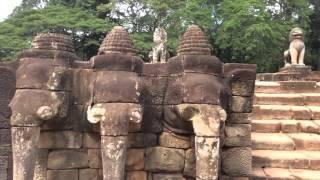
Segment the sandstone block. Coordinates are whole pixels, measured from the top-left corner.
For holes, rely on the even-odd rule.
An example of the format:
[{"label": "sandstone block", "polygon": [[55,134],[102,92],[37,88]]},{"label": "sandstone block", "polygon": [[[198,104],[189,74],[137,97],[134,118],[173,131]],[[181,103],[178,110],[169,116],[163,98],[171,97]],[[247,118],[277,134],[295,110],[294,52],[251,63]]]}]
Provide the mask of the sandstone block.
[{"label": "sandstone block", "polygon": [[56,150],[58,151],[53,151],[49,153],[48,160],[48,169],[68,169],[85,168],[89,167],[89,162],[88,155],[86,152],[74,150]]},{"label": "sandstone block", "polygon": [[174,148],[187,149],[191,147],[191,141],[190,136],[183,136],[172,133],[163,132],[160,136],[159,138],[159,142],[160,146],[171,148]]},{"label": "sandstone block", "polygon": [[143,132],[150,133],[158,133],[162,132],[163,127],[161,122],[163,118],[163,108],[164,107],[155,105],[156,106],[145,105],[144,108],[143,114],[143,118],[141,124],[141,129]]},{"label": "sandstone block", "polygon": [[92,110],[91,115],[90,114],[88,118],[95,118],[95,116],[101,115],[100,122],[100,129],[101,135],[120,136],[124,136],[128,134],[129,128],[129,121],[135,122],[136,123],[140,123],[142,119],[142,109],[139,104],[123,103],[108,103],[104,104],[98,104],[93,107],[93,109],[96,108],[100,110],[98,111]]},{"label": "sandstone block", "polygon": [[254,91],[255,81],[253,80],[243,81],[239,80],[237,81],[232,81],[231,86],[232,91],[232,95],[237,96],[253,96]]},{"label": "sandstone block", "polygon": [[143,64],[143,69],[142,76],[160,77],[164,77],[169,76],[168,69],[168,63],[163,63],[149,64],[145,64],[147,63]]},{"label": "sandstone block", "polygon": [[161,173],[163,174],[153,174],[153,180],[187,180],[180,174],[165,174]]},{"label": "sandstone block", "polygon": [[80,169],[79,172],[79,180],[101,180],[104,178],[99,174],[98,169]]},{"label": "sandstone block", "polygon": [[226,135],[224,144],[229,147],[242,146],[240,147],[246,146],[250,146],[251,144],[251,125],[247,124],[230,124],[225,127],[225,135]]},{"label": "sandstone block", "polygon": [[47,83],[49,80],[50,75],[53,73],[53,64],[52,66],[53,61],[40,59],[23,59],[25,60],[19,62],[19,67],[16,72],[16,77],[17,81],[16,83],[16,87],[20,89],[47,89]]},{"label": "sandstone block", "polygon": [[250,113],[252,111],[253,101],[251,97],[234,96],[232,96],[230,103],[230,107],[232,112],[241,113]]},{"label": "sandstone block", "polygon": [[83,147],[88,148],[100,148],[101,146],[101,142],[100,144],[101,139],[99,134],[91,133],[84,133],[83,136]]},{"label": "sandstone block", "polygon": [[144,171],[127,171],[126,180],[147,180],[147,173]]},{"label": "sandstone block", "polygon": [[189,56],[184,56],[183,61],[184,72],[201,73],[206,74],[210,74],[220,76],[222,75],[222,64],[219,59],[215,56],[195,55],[197,56],[191,55],[187,55]]},{"label": "sandstone block", "polygon": [[90,60],[93,68],[96,69],[107,71],[121,71],[132,72],[141,73],[143,64],[141,59],[134,57],[128,55],[115,53],[111,53],[107,54],[99,55],[95,56]]},{"label": "sandstone block", "polygon": [[119,71],[113,71],[109,72],[105,71],[101,71],[97,73],[97,77],[95,82],[94,95],[94,103],[112,103],[116,102],[123,103],[138,103],[139,101],[140,89],[139,78],[136,73]]},{"label": "sandstone block", "polygon": [[37,154],[35,167],[33,180],[41,180],[46,179],[47,175],[47,166],[48,154],[48,150],[46,149],[39,149]]},{"label": "sandstone block", "polygon": [[218,178],[219,170],[219,154],[220,148],[219,149],[220,142],[220,140],[217,136],[216,138],[210,137],[200,137],[196,136],[195,141],[196,164],[196,176],[200,179],[216,179]]},{"label": "sandstone block", "polygon": [[143,103],[149,105],[159,105],[163,104],[164,96],[165,90],[166,92],[168,78],[166,77],[143,77],[142,79],[143,83],[141,93]]},{"label": "sandstone block", "polygon": [[223,150],[222,157],[222,170],[226,175],[233,176],[246,176],[250,175],[252,167],[252,159],[251,148],[231,148],[224,151]]},{"label": "sandstone block", "polygon": [[253,64],[247,64],[231,63],[227,63],[225,64],[224,65],[224,76],[226,77],[230,77],[235,80],[255,80],[256,78],[256,73],[257,65]]},{"label": "sandstone block", "polygon": [[128,149],[127,151],[126,166],[126,170],[143,170],[145,165],[145,149]]},{"label": "sandstone block", "polygon": [[195,150],[193,149],[190,149],[186,150],[186,152],[185,165],[183,171],[183,175],[189,177],[196,177],[196,161]]},{"label": "sandstone block", "polygon": [[185,118],[181,117],[181,113],[180,113],[178,105],[173,105],[169,106],[164,106],[164,116],[163,121],[164,129],[167,129],[173,132],[181,134],[185,134],[188,135],[193,134],[193,129],[192,122]]},{"label": "sandstone block", "polygon": [[74,102],[77,104],[81,104],[85,105],[89,103],[93,92],[92,92],[94,80],[94,72],[93,74],[92,70],[86,69],[73,69],[72,71],[73,75],[72,86],[72,94],[74,98]]},{"label": "sandstone block", "polygon": [[11,133],[10,129],[0,129],[0,146],[10,146],[11,144]]},{"label": "sandstone block", "polygon": [[78,174],[78,170],[48,170],[47,173],[47,180],[76,180],[80,179],[77,177],[79,176]]},{"label": "sandstone block", "polygon": [[[65,92],[59,91],[52,92],[43,90],[28,90],[22,89],[24,90],[17,90],[11,102],[12,111],[11,122],[11,126],[37,126],[41,124],[41,119],[50,120],[54,118],[59,119],[66,118],[68,110],[69,94]],[[44,114],[40,112],[46,112],[44,111],[40,111],[43,107],[47,108],[51,108],[51,113]],[[20,102],[30,102],[28,106]]]},{"label": "sandstone block", "polygon": [[140,148],[154,146],[157,144],[157,136],[156,134],[148,133],[129,133],[128,138],[128,147],[133,148]]},{"label": "sandstone block", "polygon": [[227,121],[228,123],[237,124],[247,124],[251,123],[252,119],[252,113],[232,113],[230,114],[229,115]]},{"label": "sandstone block", "polygon": [[88,149],[89,166],[91,168],[96,168],[94,169],[102,168],[102,164],[101,149]]},{"label": "sandstone block", "polygon": [[103,167],[103,171],[104,179],[125,179],[125,172],[126,154],[128,142],[128,140],[127,136],[102,136],[101,139],[102,139],[101,143],[101,151]]},{"label": "sandstone block", "polygon": [[215,76],[210,75],[202,74],[187,73],[183,78],[184,85],[183,100],[184,103],[209,104],[220,105],[221,101],[220,96],[224,88],[224,87],[221,82],[221,81],[222,80]]},{"label": "sandstone block", "polygon": [[183,95],[183,80],[182,76],[170,76],[172,77],[168,77],[167,81],[167,85],[166,89],[165,94],[164,104],[169,105],[174,105],[182,103]]},{"label": "sandstone block", "polygon": [[41,132],[39,144],[39,148],[56,149],[61,149],[76,148],[80,148],[82,145],[82,133],[80,133],[72,131],[60,131],[56,132],[48,131],[44,131],[46,132]]},{"label": "sandstone block", "polygon": [[185,154],[184,150],[178,149],[174,149],[159,147],[154,147],[152,148],[148,148],[146,151],[146,160],[145,169],[152,172],[164,171],[169,172],[176,172],[180,171],[184,168],[184,164]]},{"label": "sandstone block", "polygon": [[216,105],[198,104],[181,104],[176,107],[178,107],[178,111],[181,119],[187,121],[192,121],[194,131],[197,136],[219,136],[220,132],[220,123],[225,121],[226,119],[226,112],[221,107]]}]

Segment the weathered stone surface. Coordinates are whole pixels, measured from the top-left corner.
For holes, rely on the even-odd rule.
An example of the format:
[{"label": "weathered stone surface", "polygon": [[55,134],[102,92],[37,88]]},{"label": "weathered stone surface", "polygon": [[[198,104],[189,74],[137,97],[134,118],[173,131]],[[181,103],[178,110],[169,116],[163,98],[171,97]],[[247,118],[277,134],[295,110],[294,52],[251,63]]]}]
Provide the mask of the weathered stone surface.
[{"label": "weathered stone surface", "polygon": [[186,151],[186,155],[184,167],[183,171],[183,175],[189,177],[196,177],[196,161],[195,150],[193,149],[189,149],[187,150]]},{"label": "weathered stone surface", "polygon": [[156,172],[162,171],[171,172],[176,172],[181,171],[184,167],[184,162],[185,154],[184,150],[179,149],[175,149],[160,147],[155,147],[151,148],[146,149],[146,162],[145,169],[149,171]]},{"label": "weathered stone surface", "polygon": [[0,156],[10,156],[12,151],[12,148],[10,147],[0,147]]},{"label": "weathered stone surface", "polygon": [[88,148],[100,148],[101,146],[101,139],[99,134],[91,133],[84,133],[83,136],[83,147]]},{"label": "weathered stone surface", "polygon": [[192,122],[185,118],[181,117],[181,114],[177,105],[174,105],[170,106],[164,106],[164,113],[163,124],[165,128],[173,132],[181,134],[193,134],[193,131]]},{"label": "weathered stone surface", "polygon": [[154,179],[152,180],[187,180],[180,174],[166,174],[163,173],[159,174],[153,174],[152,178]]},{"label": "weathered stone surface", "polygon": [[167,85],[165,93],[164,104],[169,105],[176,105],[182,103],[183,99],[183,77],[181,76],[169,76],[167,80]]},{"label": "weathered stone surface", "polygon": [[107,72],[109,71],[101,71],[96,73],[96,79],[94,87],[94,103],[111,103],[115,102],[122,103],[120,102],[127,103],[138,103],[139,101],[140,89],[139,78],[137,74],[135,73],[119,71],[115,72],[116,71]]},{"label": "weathered stone surface", "polygon": [[141,73],[143,64],[142,60],[140,58],[131,56],[131,55],[112,53],[108,53],[106,54],[94,56],[91,60],[90,59],[92,68],[95,69],[107,71],[121,71],[132,72]]},{"label": "weathered stone surface", "polygon": [[168,78],[166,77],[143,77],[142,79],[143,83],[141,91],[142,101],[143,104],[152,105],[159,105],[163,104],[165,92],[168,85]]},{"label": "weathered stone surface", "polygon": [[143,114],[143,118],[141,124],[141,130],[146,133],[158,133],[162,132],[163,128],[163,126],[161,122],[163,118],[163,107],[161,106],[153,105],[155,106],[148,105],[146,105],[142,108],[144,109]]},{"label": "weathered stone surface", "polygon": [[253,64],[247,64],[231,63],[227,63],[225,64],[224,65],[224,76],[230,78],[231,78],[234,80],[255,80],[256,78],[256,73],[257,65]]},{"label": "weathered stone surface", "polygon": [[96,168],[94,169],[102,168],[102,162],[101,149],[88,149],[89,166],[91,168]]},{"label": "weathered stone surface", "polygon": [[80,133],[72,131],[60,131],[56,132],[48,131],[44,131],[46,132],[41,132],[39,144],[39,148],[56,149],[75,148],[80,148],[82,145],[82,133]]},{"label": "weathered stone surface", "polygon": [[134,47],[133,43],[128,33],[123,27],[119,26],[115,26],[111,31],[106,37],[103,41],[99,49],[99,55],[104,54],[124,54],[134,56],[136,55],[137,51]]},{"label": "weathered stone surface", "polygon": [[94,75],[93,77],[94,73],[89,69],[73,69],[72,74],[73,72],[72,89],[72,94],[74,98],[74,102],[77,104],[88,104],[90,103],[90,99],[92,95],[93,91]]},{"label": "weathered stone surface", "polygon": [[126,166],[126,170],[143,170],[145,165],[145,149],[128,149],[127,151]]},{"label": "weathered stone surface", "polygon": [[195,139],[195,143],[196,163],[196,176],[200,179],[216,179],[218,178],[219,170],[219,150],[220,152],[219,143],[219,138],[217,137],[200,137],[196,136]]},{"label": "weathered stone surface", "polygon": [[252,120],[252,113],[232,113],[228,114],[228,117],[226,122],[234,124],[250,124]]},{"label": "weathered stone surface", "polygon": [[125,171],[126,155],[128,140],[129,139],[125,136],[115,136],[117,137],[109,136],[102,136],[101,139],[101,149],[102,155],[103,171],[104,179],[124,179],[125,177]]},{"label": "weathered stone surface", "polygon": [[123,103],[106,103],[104,104],[95,104],[92,108],[87,110],[88,116],[88,120],[92,123],[96,123],[100,121],[100,131],[101,135],[120,136],[124,136],[128,134],[129,130],[129,121],[136,123],[140,123],[142,120],[142,109],[140,105],[139,104]]},{"label": "weathered stone surface", "polygon": [[163,132],[160,136],[159,139],[159,145],[164,147],[173,148],[187,149],[191,147],[191,143],[190,136],[183,136],[172,133]]},{"label": "weathered stone surface", "polygon": [[156,134],[148,133],[129,133],[128,138],[128,147],[133,148],[139,148],[155,146],[157,143],[157,136]]},{"label": "weathered stone surface", "polygon": [[169,76],[168,69],[168,63],[163,63],[149,64],[145,64],[147,63],[143,64],[143,69],[142,76],[160,77],[164,77]]},{"label": "weathered stone surface", "polygon": [[196,25],[191,25],[182,36],[177,50],[178,56],[185,55],[205,55],[210,56],[211,54],[211,45],[210,45],[206,36],[202,30]]},{"label": "weathered stone surface", "polygon": [[252,159],[251,148],[232,148],[225,150],[222,154],[222,171],[226,174],[230,176],[246,176],[250,175],[252,167]]},{"label": "weathered stone surface", "polygon": [[77,177],[79,176],[78,174],[78,170],[48,170],[47,173],[47,180],[76,180],[80,179]]},{"label": "weathered stone surface", "polygon": [[251,144],[251,125],[247,124],[230,124],[225,127],[225,136],[226,134],[225,141],[225,146],[232,147],[238,146],[237,147],[242,146],[240,147],[246,146],[250,146]]},{"label": "weathered stone surface", "polygon": [[0,129],[0,146],[10,146],[11,144],[11,133],[10,129]]},{"label": "weathered stone surface", "polygon": [[72,74],[69,68],[64,67],[60,66],[56,66],[54,67],[53,68],[53,72],[50,74],[49,79],[46,85],[49,90],[53,90],[55,91],[62,90],[69,91],[71,90],[72,80]]},{"label": "weathered stone surface", "polygon": [[178,113],[181,117],[180,118],[186,121],[192,121],[194,131],[197,136],[219,136],[220,130],[220,123],[225,121],[226,119],[226,113],[220,106],[203,104],[181,104],[177,106],[178,108]]},{"label": "weathered stone surface", "polygon": [[33,89],[48,89],[47,84],[49,80],[50,76],[53,72],[53,64],[52,66],[53,61],[49,59],[45,59],[34,58],[30,59],[26,59],[20,60],[19,65],[19,67],[16,72],[16,79],[17,79],[16,83],[16,87],[20,89],[28,89],[26,88]]},{"label": "weathered stone surface", "polygon": [[7,102],[13,97],[15,90],[15,84],[16,80],[15,79],[15,75],[14,71],[8,68],[4,67],[0,67],[0,102]]},{"label": "weathered stone surface", "polygon": [[38,127],[12,127],[12,140],[13,164],[14,173],[13,175],[13,179],[33,179],[35,165],[36,161],[36,157],[38,148],[38,143],[40,132],[40,128]]},{"label": "weathered stone surface", "polygon": [[250,97],[234,96],[232,96],[230,103],[230,107],[232,112],[241,113],[250,113],[252,111],[253,99]]},{"label": "weathered stone surface", "polygon": [[250,80],[246,81],[236,80],[238,81],[232,81],[231,83],[232,95],[239,96],[252,96],[254,92],[255,81],[254,80]]},{"label": "weathered stone surface", "polygon": [[126,180],[147,180],[147,173],[144,171],[127,171]]},{"label": "weathered stone surface", "polygon": [[199,55],[196,56],[190,55],[186,56],[183,56],[183,62],[184,72],[198,73],[209,74],[220,76],[222,75],[222,64],[220,60],[215,56]]},{"label": "weathered stone surface", "polygon": [[104,178],[99,174],[98,169],[80,169],[79,172],[79,180],[101,180]]},{"label": "weathered stone surface", "polygon": [[86,152],[74,150],[56,150],[58,151],[53,151],[49,153],[48,160],[48,169],[68,169],[81,168],[85,168],[89,167],[89,160],[88,155]]},{"label": "weathered stone surface", "polygon": [[[12,108],[11,125],[16,126],[36,126],[41,124],[41,120],[49,120],[55,118],[59,119],[61,118],[65,118],[67,114],[68,110],[68,94],[64,92],[59,91],[51,92],[43,90],[17,90],[10,104],[11,108]],[[26,104],[20,102],[30,102],[27,107]]]},{"label": "weathered stone surface", "polygon": [[224,88],[222,84],[222,79],[219,78],[215,76],[204,74],[203,74],[186,73],[183,78],[184,89],[183,96],[183,103],[187,103],[208,104],[221,105],[221,101],[220,97],[222,92]]},{"label": "weathered stone surface", "polygon": [[48,151],[47,149],[39,149],[37,154],[35,167],[33,180],[43,180],[47,178],[47,167]]}]

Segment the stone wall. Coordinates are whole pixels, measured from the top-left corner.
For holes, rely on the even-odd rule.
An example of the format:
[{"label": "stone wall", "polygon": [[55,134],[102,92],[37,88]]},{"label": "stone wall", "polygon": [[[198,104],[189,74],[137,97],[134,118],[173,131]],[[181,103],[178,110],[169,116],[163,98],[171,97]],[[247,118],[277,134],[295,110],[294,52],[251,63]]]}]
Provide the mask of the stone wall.
[{"label": "stone wall", "polygon": [[[158,64],[144,64],[136,55],[128,35],[121,27],[116,27],[107,37],[101,46],[99,54],[87,62],[78,61],[71,47],[69,37],[53,34],[38,36],[33,43],[33,48],[22,53],[19,57],[20,63],[17,73],[17,90],[11,104],[13,114],[11,120],[14,157],[14,166],[17,170],[14,175],[14,180],[28,180],[32,177],[36,180],[99,180],[124,179],[128,180],[201,179],[211,180],[219,178],[223,179],[246,178],[251,174],[251,141],[250,136],[252,103],[256,66],[243,64],[223,64],[217,57],[213,56],[203,32],[197,26],[192,26],[184,35],[178,50],[178,56],[169,59],[168,63]],[[9,137],[1,135],[0,154],[11,150]],[[4,160],[0,167],[1,172],[11,166],[8,154],[0,155]],[[1,129],[5,123],[6,130],[0,132],[9,135],[8,124],[10,114],[4,122],[1,118]],[[9,180],[10,178],[0,176],[0,180]],[[123,177],[122,169],[126,169]],[[10,175],[10,171],[3,171]]]},{"label": "stone wall", "polygon": [[249,177],[251,173],[252,166],[251,143],[251,125],[253,101],[255,84],[256,72],[256,65],[232,64],[225,64],[224,69],[225,76],[230,79],[231,96],[231,100],[229,101],[228,116],[225,126],[224,131],[224,143],[222,151],[222,172],[225,176],[221,177],[228,179],[233,179],[237,177]]},{"label": "stone wall", "polygon": [[14,94],[15,90],[15,70],[17,66],[16,61],[11,63],[0,63],[0,120],[0,180],[7,180],[12,179],[12,159],[11,140],[11,136],[10,125],[9,120],[11,115],[11,111],[8,105],[9,105],[10,101]]}]

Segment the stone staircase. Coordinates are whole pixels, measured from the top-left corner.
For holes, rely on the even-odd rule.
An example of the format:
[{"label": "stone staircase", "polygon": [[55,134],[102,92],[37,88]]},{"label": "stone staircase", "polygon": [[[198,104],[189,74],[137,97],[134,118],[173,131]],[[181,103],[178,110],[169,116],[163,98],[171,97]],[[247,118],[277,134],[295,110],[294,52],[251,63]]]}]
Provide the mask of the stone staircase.
[{"label": "stone staircase", "polygon": [[260,81],[256,80],[254,107],[252,125],[252,133],[253,179],[309,179],[320,180],[320,83],[313,81]]}]

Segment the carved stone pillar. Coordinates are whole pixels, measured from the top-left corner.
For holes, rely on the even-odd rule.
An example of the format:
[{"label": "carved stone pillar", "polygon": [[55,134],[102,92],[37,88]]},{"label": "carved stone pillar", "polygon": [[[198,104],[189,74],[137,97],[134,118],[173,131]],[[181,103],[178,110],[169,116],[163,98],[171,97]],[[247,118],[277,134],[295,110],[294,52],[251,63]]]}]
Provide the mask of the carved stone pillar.
[{"label": "carved stone pillar", "polygon": [[136,51],[133,47],[133,44],[124,28],[116,25],[103,42],[99,50],[99,55],[92,58],[91,62],[95,78],[92,101],[93,106],[89,107],[88,112],[88,120],[92,123],[96,123],[100,122],[101,145],[103,168],[103,176],[104,180],[124,180],[124,174],[126,155],[128,140],[128,132],[129,122],[141,123],[142,115],[142,109],[139,103],[140,89],[140,75],[142,67],[142,61],[136,55]]},{"label": "carved stone pillar", "polygon": [[19,57],[19,66],[16,73],[16,92],[10,104],[12,111],[11,121],[12,131],[13,165],[13,180],[33,180],[35,165],[37,155],[38,142],[40,134],[40,126],[44,121],[48,121],[53,119],[62,120],[67,116],[69,103],[69,96],[68,91],[70,88],[68,82],[68,66],[69,62],[76,58],[73,47],[71,38],[65,35],[53,34],[41,34],[36,37],[32,44],[32,48],[21,53]]},{"label": "carved stone pillar", "polygon": [[171,108],[165,107],[165,115],[164,124],[170,129],[175,132],[182,133],[189,133],[191,122],[195,136],[196,176],[196,180],[213,180],[218,179],[220,163],[220,129],[226,119],[226,111],[223,109],[227,107],[228,97],[228,89],[222,74],[222,64],[218,58],[211,55],[211,47],[205,35],[198,26],[193,25],[183,35],[177,51],[179,56],[169,59],[169,70],[172,77],[180,76],[180,79],[173,83],[168,84],[167,94],[172,96],[172,94],[178,94],[181,99],[180,104],[173,105]]}]

